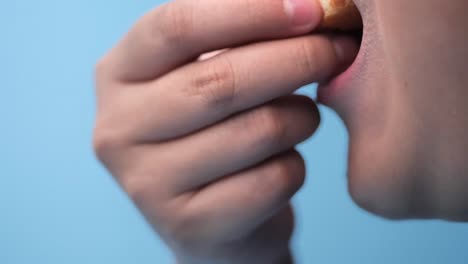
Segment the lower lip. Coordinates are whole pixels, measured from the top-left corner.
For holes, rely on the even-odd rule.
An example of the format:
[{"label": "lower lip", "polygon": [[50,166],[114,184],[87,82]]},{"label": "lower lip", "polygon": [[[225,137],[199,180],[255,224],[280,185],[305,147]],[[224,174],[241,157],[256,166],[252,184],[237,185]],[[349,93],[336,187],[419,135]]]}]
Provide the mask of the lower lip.
[{"label": "lower lip", "polygon": [[335,77],[327,83],[319,86],[317,93],[317,101],[322,104],[327,105],[331,105],[335,98],[336,98],[340,95],[342,91],[351,88],[353,85],[353,80],[359,75],[361,67],[364,61],[364,53],[363,51],[364,47],[362,43],[364,43],[364,37],[361,42],[361,45],[360,49],[353,63],[344,71]]}]

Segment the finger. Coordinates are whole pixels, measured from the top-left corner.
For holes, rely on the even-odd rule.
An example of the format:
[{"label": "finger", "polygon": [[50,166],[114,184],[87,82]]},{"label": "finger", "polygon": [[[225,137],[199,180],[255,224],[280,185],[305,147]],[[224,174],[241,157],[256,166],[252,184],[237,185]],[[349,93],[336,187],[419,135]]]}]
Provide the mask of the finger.
[{"label": "finger", "polygon": [[339,71],[341,66],[350,62],[356,54],[357,46],[352,39],[344,38],[337,38],[333,40],[323,36],[308,36],[292,39],[256,44],[223,52],[210,59],[191,64],[167,75],[161,79],[152,83],[144,85],[137,93],[132,90],[127,90],[123,99],[127,105],[130,104],[126,127],[131,129],[129,137],[143,141],[154,141],[163,140],[189,133],[225,118],[235,113],[269,101],[275,98],[292,93],[298,88],[309,83],[326,80]]},{"label": "finger", "polygon": [[[249,233],[243,227],[234,234],[226,234],[224,230],[213,230],[207,226],[214,222],[218,226],[223,223],[223,219],[208,219],[208,221],[202,220],[206,217],[211,217],[211,215],[205,215],[204,212],[187,212],[187,210],[181,215],[181,208],[178,208],[178,220],[182,217],[187,217],[178,225],[177,231],[186,234],[181,236],[185,247],[198,248],[201,240],[205,244],[210,243],[218,246],[216,251],[211,250],[198,252],[198,258],[192,254],[186,258],[182,257],[179,262],[184,263],[199,260],[200,264],[205,259],[209,258],[215,262],[222,262],[227,259],[232,263],[280,263],[285,264],[293,263],[289,243],[294,227],[294,215],[292,206],[288,205],[280,210],[272,217],[266,221]],[[252,260],[252,252],[254,251],[255,258]]]},{"label": "finger", "polygon": [[290,247],[290,243],[295,227],[295,218],[294,209],[290,203],[281,209],[272,217],[255,229],[249,236],[251,239],[253,248],[261,248],[262,246],[269,245],[268,248],[272,248],[276,249],[275,255],[273,255],[273,261],[269,263],[279,263],[290,264],[294,263],[291,253]]},{"label": "finger", "polygon": [[[198,219],[201,223],[194,223],[198,228],[200,234],[219,234],[226,239],[233,241],[243,239],[249,234],[257,236],[261,233],[260,227],[269,219],[283,209],[287,207],[291,198],[303,184],[305,179],[305,167],[303,159],[297,151],[288,151],[263,162],[257,166],[224,178],[197,191],[193,194],[181,212],[182,217],[194,220]],[[281,240],[285,241],[292,232],[293,224],[292,219],[276,219],[272,224],[282,220],[282,227],[277,228],[277,235],[281,235]],[[264,233],[262,237],[268,237]]]},{"label": "finger", "polygon": [[323,12],[317,2],[308,0],[299,1],[294,5],[284,0],[228,0],[218,1],[208,0],[175,0],[160,6],[142,17],[106,59],[106,64],[112,75],[126,81],[143,81],[152,79],[180,65],[196,58],[201,54],[213,50],[230,47],[253,41],[290,36],[308,32],[319,24]]},{"label": "finger", "polygon": [[[221,177],[252,166],[278,153],[291,148],[311,136],[319,124],[319,115],[317,107],[311,99],[305,96],[291,95],[271,102],[260,107],[234,116],[225,121],[185,137],[160,144],[135,145],[134,155],[130,158],[135,161],[132,167],[136,170],[127,172],[129,181],[132,181],[133,175],[140,175],[148,180],[138,179],[139,182],[156,180],[160,186],[165,186],[164,190],[160,190],[164,195],[173,196],[196,189],[214,181]],[[166,177],[158,174],[161,170],[172,177]],[[138,168],[145,168],[145,171],[138,171]]]}]

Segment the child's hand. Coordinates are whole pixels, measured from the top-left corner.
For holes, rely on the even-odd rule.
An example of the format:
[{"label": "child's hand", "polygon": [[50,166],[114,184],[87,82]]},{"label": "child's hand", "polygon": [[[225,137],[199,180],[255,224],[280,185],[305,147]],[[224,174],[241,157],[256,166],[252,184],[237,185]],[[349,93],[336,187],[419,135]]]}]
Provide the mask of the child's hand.
[{"label": "child's hand", "polygon": [[[321,10],[313,1],[307,0],[301,5],[283,7],[283,1],[245,0],[176,0],[154,10],[142,18],[122,41],[101,60],[97,67],[98,112],[95,133],[95,148],[98,156],[116,178],[153,226],[173,250],[180,263],[290,263],[288,242],[293,229],[293,213],[288,201],[303,183],[305,172],[303,160],[293,147],[313,134],[319,122],[319,115],[314,102],[306,97],[291,95],[297,88],[312,82],[326,80],[354,58],[357,47],[348,39],[332,40],[323,36],[306,36],[284,39],[311,31],[320,22]],[[225,48],[231,49],[208,59],[196,60],[201,54]],[[294,17],[288,11],[297,10]]]}]

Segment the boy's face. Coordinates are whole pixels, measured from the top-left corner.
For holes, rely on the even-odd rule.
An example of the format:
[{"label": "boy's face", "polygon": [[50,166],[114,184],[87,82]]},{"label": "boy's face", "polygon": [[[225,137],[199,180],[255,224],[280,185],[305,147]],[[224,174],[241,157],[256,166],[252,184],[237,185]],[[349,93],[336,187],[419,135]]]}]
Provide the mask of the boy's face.
[{"label": "boy's face", "polygon": [[336,110],[345,122],[350,134],[349,177],[350,192],[358,204],[371,211],[391,218],[412,217],[437,217],[459,220],[468,220],[468,15],[468,1],[464,0],[355,0],[363,18],[364,34],[361,52],[353,66],[321,92],[322,101]]}]

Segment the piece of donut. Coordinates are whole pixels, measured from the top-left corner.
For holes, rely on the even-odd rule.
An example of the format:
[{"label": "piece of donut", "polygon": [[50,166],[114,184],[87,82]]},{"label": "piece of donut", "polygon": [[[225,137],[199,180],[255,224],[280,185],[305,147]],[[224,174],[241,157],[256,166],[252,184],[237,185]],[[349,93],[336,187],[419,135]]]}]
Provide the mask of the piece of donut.
[{"label": "piece of donut", "polygon": [[354,30],[362,28],[362,22],[359,11],[355,5],[352,0],[319,0],[322,6],[324,12],[324,16],[322,22],[320,26],[321,29],[344,30]]}]

